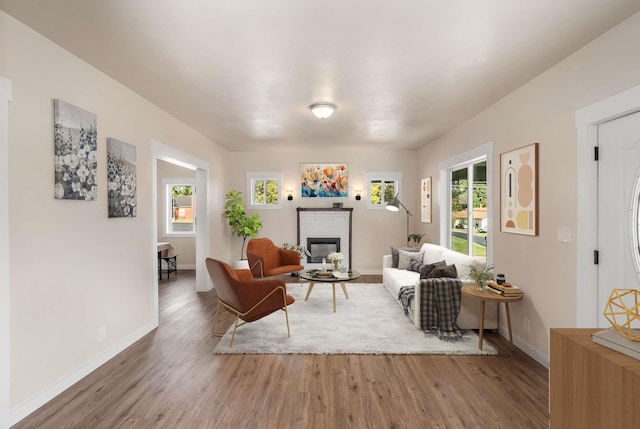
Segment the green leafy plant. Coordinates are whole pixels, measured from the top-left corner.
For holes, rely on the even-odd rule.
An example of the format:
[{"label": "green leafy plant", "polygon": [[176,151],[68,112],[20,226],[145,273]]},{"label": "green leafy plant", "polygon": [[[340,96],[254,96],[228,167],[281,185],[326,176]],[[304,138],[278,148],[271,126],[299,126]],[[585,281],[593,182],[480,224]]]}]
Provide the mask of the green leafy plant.
[{"label": "green leafy plant", "polygon": [[247,238],[255,238],[262,227],[261,217],[257,214],[247,216],[242,197],[240,192],[231,189],[225,196],[225,208],[224,215],[227,219],[234,235],[243,238],[241,253],[241,259],[244,259],[244,250]]},{"label": "green leafy plant", "polygon": [[299,253],[300,259],[303,259],[304,256],[311,256],[311,254],[309,250],[304,246],[300,245],[294,245],[286,243],[285,243],[281,246],[285,249],[295,251]]},{"label": "green leafy plant", "polygon": [[494,266],[476,263],[475,263],[470,265],[469,266],[469,277],[476,282],[477,285],[484,287],[488,281],[493,280],[493,275],[492,271]]},{"label": "green leafy plant", "polygon": [[426,234],[421,234],[413,233],[415,234],[410,234],[407,239],[409,243],[410,242],[413,242],[415,246],[416,245],[419,245],[422,239]]}]

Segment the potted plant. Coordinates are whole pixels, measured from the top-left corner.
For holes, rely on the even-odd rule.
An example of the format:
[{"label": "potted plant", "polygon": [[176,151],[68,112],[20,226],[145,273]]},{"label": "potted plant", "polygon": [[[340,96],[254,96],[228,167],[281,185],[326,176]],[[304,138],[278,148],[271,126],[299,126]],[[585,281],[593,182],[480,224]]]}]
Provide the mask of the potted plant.
[{"label": "potted plant", "polygon": [[243,238],[241,253],[241,260],[246,260],[244,251],[247,238],[255,238],[262,227],[260,216],[256,214],[249,216],[246,213],[243,200],[240,192],[231,189],[225,196],[225,208],[224,215],[228,221],[233,233],[237,236]]},{"label": "potted plant", "polygon": [[281,246],[285,249],[298,252],[301,260],[306,256],[311,256],[311,254],[308,249],[304,246],[300,245],[294,245],[286,243],[285,243]]},{"label": "potted plant", "polygon": [[493,266],[482,264],[475,263],[470,265],[469,266],[469,277],[475,281],[477,290],[482,290],[484,289],[488,281],[492,280],[493,276],[492,272]]},{"label": "potted plant", "polygon": [[407,239],[408,242],[413,242],[414,244],[414,246],[418,246],[420,243],[422,239],[426,234],[421,234],[413,233],[415,234],[410,234]]}]

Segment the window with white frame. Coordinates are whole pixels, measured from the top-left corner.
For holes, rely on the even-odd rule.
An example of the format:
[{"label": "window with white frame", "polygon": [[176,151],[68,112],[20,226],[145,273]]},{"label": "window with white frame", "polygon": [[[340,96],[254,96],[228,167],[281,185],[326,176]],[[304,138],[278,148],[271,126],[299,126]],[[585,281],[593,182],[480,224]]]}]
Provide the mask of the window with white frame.
[{"label": "window with white frame", "polygon": [[282,173],[247,173],[247,191],[249,206],[258,209],[274,209],[282,207]]},{"label": "window with white frame", "polygon": [[367,202],[368,208],[376,209],[385,207],[389,201],[398,195],[400,191],[400,186],[402,179],[402,173],[396,172],[391,173],[367,173]]},{"label": "window with white frame", "polygon": [[491,209],[490,211],[491,191],[490,181],[491,175],[490,164],[492,144],[488,143],[441,165],[441,181],[445,184],[442,190],[445,194],[447,203],[441,205],[441,244],[457,252],[484,259],[490,260],[489,245],[490,241]]},{"label": "window with white frame", "polygon": [[165,236],[172,236],[195,237],[196,230],[195,205],[195,179],[191,178],[162,179],[164,191],[164,232]]}]

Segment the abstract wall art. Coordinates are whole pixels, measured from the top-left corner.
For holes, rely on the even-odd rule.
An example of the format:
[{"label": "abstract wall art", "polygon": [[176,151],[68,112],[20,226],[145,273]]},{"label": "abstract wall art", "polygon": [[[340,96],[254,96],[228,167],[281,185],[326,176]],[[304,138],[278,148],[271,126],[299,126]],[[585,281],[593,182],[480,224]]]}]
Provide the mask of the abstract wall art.
[{"label": "abstract wall art", "polygon": [[88,201],[97,199],[97,185],[96,181],[97,169],[97,115],[60,100],[54,99],[54,194],[56,199],[86,200]]},{"label": "abstract wall art", "polygon": [[431,213],[432,207],[432,190],[431,177],[421,179],[421,222],[426,223],[431,223],[432,221]]},{"label": "abstract wall art", "polygon": [[533,144],[501,154],[500,159],[501,183],[501,231],[511,233],[534,236],[538,235],[538,142]]},{"label": "abstract wall art", "polygon": [[309,163],[303,163],[301,166],[301,196],[307,198],[322,197],[348,197],[348,164],[341,163],[331,164]]},{"label": "abstract wall art", "polygon": [[107,160],[108,182],[108,218],[127,217],[136,217],[137,211],[137,179],[136,156],[136,146],[123,142],[113,138],[107,138]]}]

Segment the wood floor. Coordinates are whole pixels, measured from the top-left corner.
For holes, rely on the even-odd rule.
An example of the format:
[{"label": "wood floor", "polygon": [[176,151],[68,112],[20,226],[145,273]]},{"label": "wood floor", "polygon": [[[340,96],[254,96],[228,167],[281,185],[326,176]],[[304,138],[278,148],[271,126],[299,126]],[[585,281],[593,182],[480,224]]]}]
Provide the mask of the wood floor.
[{"label": "wood floor", "polygon": [[[193,272],[181,271],[178,276],[160,283],[160,327],[13,427],[15,428],[353,428],[548,428],[548,371],[497,334],[490,333],[486,336],[498,349],[500,355],[487,357],[403,355],[215,355],[211,352],[220,339],[211,336],[210,331],[215,309],[215,292],[194,293],[195,277]],[[381,282],[380,276],[362,276],[361,282]],[[230,325],[232,319],[225,314],[224,323]]]}]

